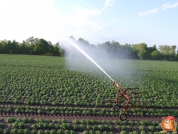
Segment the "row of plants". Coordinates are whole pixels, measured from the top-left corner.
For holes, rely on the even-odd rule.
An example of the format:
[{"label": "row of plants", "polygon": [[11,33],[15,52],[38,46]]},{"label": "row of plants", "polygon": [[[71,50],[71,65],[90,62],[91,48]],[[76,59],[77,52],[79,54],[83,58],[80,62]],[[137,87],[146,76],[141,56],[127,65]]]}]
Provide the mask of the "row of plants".
[{"label": "row of plants", "polygon": [[[53,129],[51,130],[36,130],[32,129],[34,130],[24,129],[11,129],[13,130],[5,129],[1,129],[0,127],[0,132],[6,134],[78,134],[75,131],[71,130],[57,130],[57,131]],[[143,131],[139,132],[135,131],[129,132],[123,130],[117,133],[118,134],[161,134],[161,132],[149,132]],[[111,132],[106,131],[102,132],[98,130],[97,131],[93,130],[85,130],[84,129],[83,134],[113,134],[115,133]],[[170,134],[169,131],[168,134]]]},{"label": "row of plants", "polygon": [[161,128],[158,124],[158,122],[154,122],[150,123],[147,121],[137,121],[129,122],[127,125],[126,120],[121,126],[120,122],[118,125],[117,121],[110,122],[110,123],[106,121],[106,122],[90,120],[83,121],[85,120],[80,120],[81,123],[77,123],[76,119],[75,121],[74,119],[73,122],[69,122],[64,119],[53,121],[55,120],[46,120],[48,121],[41,119],[31,119],[25,118],[19,119],[21,118],[16,119],[12,118],[7,118],[7,123],[5,120],[1,128],[2,131],[6,129],[7,130],[12,132],[13,131],[14,133],[18,131],[18,130],[25,131],[29,132],[29,130],[35,130],[37,133],[40,129],[41,130],[43,131],[48,130],[48,132],[55,130],[57,130],[53,133],[57,133],[58,130],[69,130],[75,132],[81,132],[93,130],[93,131],[108,132],[119,132],[123,131],[130,132],[134,131],[141,132],[141,131],[150,132],[160,131],[162,129]]},{"label": "row of plants", "polygon": [[[0,114],[6,113],[9,114],[13,114],[17,113],[24,114],[40,114],[47,115],[45,114],[60,115],[101,115],[99,116],[108,115],[117,116],[119,113],[119,112],[114,112],[114,109],[112,108],[90,108],[70,107],[61,107],[63,106],[57,107],[48,107],[50,106],[45,107],[35,106],[37,107],[29,106],[17,106],[5,105],[1,105],[0,108]],[[171,110],[167,109],[157,109],[149,108],[151,109],[144,108],[146,109],[131,109],[127,111],[128,116],[129,115],[140,116],[165,116],[169,115],[178,116],[178,111],[174,109]],[[122,110],[120,110],[120,111],[121,114]],[[120,108],[122,109],[122,107]]]},{"label": "row of plants", "polygon": [[52,123],[56,123],[60,124],[65,123],[78,124],[78,125],[82,124],[87,125],[101,125],[99,124],[108,125],[137,125],[146,126],[151,125],[156,126],[160,123],[157,121],[151,121],[151,122],[147,120],[139,120],[141,121],[133,120],[126,121],[112,120],[114,121],[106,120],[100,121],[92,119],[90,120],[82,120],[84,119],[79,120],[75,119],[71,121],[69,121],[65,120],[65,118],[57,120],[49,120],[41,119],[25,118],[27,117],[22,118],[18,118],[16,119],[12,117],[9,117],[5,120],[2,119],[0,122],[3,123],[13,123],[15,122],[20,123],[18,122],[25,123],[49,123],[47,124]]},{"label": "row of plants", "polygon": [[9,128],[4,129],[0,128],[0,133],[7,134],[76,134],[76,132],[72,130],[60,130],[62,129],[56,130],[55,129],[49,130],[36,130],[32,129],[32,130],[27,128],[23,129],[15,129],[17,128],[11,129],[7,129]]}]

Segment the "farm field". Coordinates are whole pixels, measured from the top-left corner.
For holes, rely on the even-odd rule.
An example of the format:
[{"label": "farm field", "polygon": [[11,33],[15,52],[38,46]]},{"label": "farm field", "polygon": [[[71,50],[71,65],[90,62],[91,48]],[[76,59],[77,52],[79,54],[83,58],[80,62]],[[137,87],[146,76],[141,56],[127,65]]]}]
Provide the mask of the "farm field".
[{"label": "farm field", "polygon": [[[0,133],[19,134],[25,133],[30,134],[71,134],[75,133],[94,134],[110,134],[114,133],[123,134],[135,134],[139,133],[146,134],[158,133],[162,130],[159,125],[163,119],[160,118],[172,115],[177,119],[178,119],[178,67],[178,62],[156,61],[128,60],[110,60],[113,62],[112,67],[103,67],[106,71],[117,83],[121,85],[122,90],[127,87],[140,87],[137,91],[142,92],[142,91],[146,92],[145,94],[133,95],[132,101],[139,105],[138,100],[144,101],[148,102],[146,108],[142,109],[131,109],[126,112],[128,117],[126,121],[120,121],[119,117],[119,113],[115,113],[113,109],[113,104],[108,102],[116,98],[116,87],[112,86],[112,81],[91,63],[84,60],[81,61],[77,60],[75,70],[70,70],[65,65],[65,59],[62,57],[38,56],[20,55],[0,55]],[[77,68],[79,64],[81,68]]]}]

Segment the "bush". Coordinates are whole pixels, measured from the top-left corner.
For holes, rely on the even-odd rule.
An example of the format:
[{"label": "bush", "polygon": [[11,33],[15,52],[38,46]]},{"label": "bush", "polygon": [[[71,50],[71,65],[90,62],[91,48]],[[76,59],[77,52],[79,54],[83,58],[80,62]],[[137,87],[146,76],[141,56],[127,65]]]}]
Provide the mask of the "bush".
[{"label": "bush", "polygon": [[60,129],[60,130],[57,131],[57,134],[63,134],[64,132],[64,131]]},{"label": "bush", "polygon": [[52,129],[50,132],[50,134],[56,134],[56,130]]},{"label": "bush", "polygon": [[15,121],[16,120],[12,117],[8,117],[7,120],[8,123],[14,123]]},{"label": "bush", "polygon": [[154,130],[154,126],[150,126],[148,127],[150,130]]},{"label": "bush", "polygon": [[23,134],[29,134],[29,129],[27,128],[25,128],[23,132]]},{"label": "bush", "polygon": [[127,134],[127,132],[125,131],[121,131],[120,134]]},{"label": "bush", "polygon": [[38,130],[37,134],[44,134],[44,131],[42,130]]},{"label": "bush", "polygon": [[140,134],[136,131],[134,131],[133,134]]},{"label": "bush", "polygon": [[65,130],[64,133],[65,134],[70,134],[70,131],[69,130]]},{"label": "bush", "polygon": [[99,131],[95,131],[96,134],[101,134],[101,132]]},{"label": "bush", "polygon": [[141,119],[140,124],[144,126],[149,125],[149,122],[146,120],[142,120]]},{"label": "bush", "polygon": [[76,119],[72,121],[74,122],[73,123],[77,124],[78,123],[80,122]]},{"label": "bush", "polygon": [[33,129],[31,132],[31,134],[36,134],[36,130]]},{"label": "bush", "polygon": [[18,122],[15,122],[11,125],[15,128],[18,128]]},{"label": "bush", "polygon": [[146,134],[146,132],[145,131],[141,131],[141,134]]},{"label": "bush", "polygon": [[23,134],[23,129],[18,129],[18,133],[17,131],[18,134]]},{"label": "bush", "polygon": [[12,129],[11,132],[11,134],[17,134],[18,130],[16,129]]},{"label": "bush", "polygon": [[70,134],[75,134],[75,131],[71,130],[70,129]]},{"label": "bush", "polygon": [[26,123],[27,121],[28,123],[28,119],[25,117],[26,118],[22,118],[22,122]]},{"label": "bush", "polygon": [[28,122],[30,123],[34,122],[34,119],[32,118],[28,118]]},{"label": "bush", "polygon": [[73,126],[74,131],[75,130],[79,127],[75,124]]},{"label": "bush", "polygon": [[3,132],[4,134],[8,134],[9,132],[9,130],[7,128],[3,130]]},{"label": "bush", "polygon": [[45,134],[50,134],[50,131],[49,130],[45,130],[44,133]]},{"label": "bush", "polygon": [[90,130],[89,133],[90,134],[95,134],[95,131],[94,130]]},{"label": "bush", "polygon": [[63,123],[59,126],[63,129],[70,129],[71,128],[71,124],[69,123]]},{"label": "bush", "polygon": [[82,132],[84,133],[82,134],[88,134],[90,133],[86,130]]},{"label": "bush", "polygon": [[104,126],[102,125],[98,125],[98,128],[101,130],[103,130]]}]

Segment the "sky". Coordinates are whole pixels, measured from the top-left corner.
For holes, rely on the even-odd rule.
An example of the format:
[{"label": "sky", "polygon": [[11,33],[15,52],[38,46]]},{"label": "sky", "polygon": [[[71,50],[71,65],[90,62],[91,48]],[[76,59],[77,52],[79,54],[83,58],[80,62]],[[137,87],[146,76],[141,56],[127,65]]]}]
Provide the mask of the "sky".
[{"label": "sky", "polygon": [[91,44],[96,44],[103,43],[107,41],[116,41],[122,44],[128,43],[129,44],[145,43],[149,46],[158,45],[178,45],[178,0],[157,0],[153,1],[149,0],[0,0],[0,40],[15,40],[21,42],[32,36],[36,38],[42,38],[53,43],[60,42],[61,36],[73,36],[77,41],[80,37],[86,40]]}]

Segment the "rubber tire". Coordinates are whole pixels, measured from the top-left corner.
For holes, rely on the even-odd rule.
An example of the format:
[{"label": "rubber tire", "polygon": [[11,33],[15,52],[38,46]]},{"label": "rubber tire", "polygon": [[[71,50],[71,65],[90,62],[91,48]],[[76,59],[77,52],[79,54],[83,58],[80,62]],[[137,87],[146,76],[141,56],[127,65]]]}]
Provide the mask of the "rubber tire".
[{"label": "rubber tire", "polygon": [[[123,121],[125,121],[127,119],[127,115],[125,114],[121,114],[120,116],[120,120]],[[126,117],[124,118],[124,120],[122,116]]]}]

